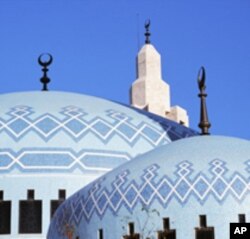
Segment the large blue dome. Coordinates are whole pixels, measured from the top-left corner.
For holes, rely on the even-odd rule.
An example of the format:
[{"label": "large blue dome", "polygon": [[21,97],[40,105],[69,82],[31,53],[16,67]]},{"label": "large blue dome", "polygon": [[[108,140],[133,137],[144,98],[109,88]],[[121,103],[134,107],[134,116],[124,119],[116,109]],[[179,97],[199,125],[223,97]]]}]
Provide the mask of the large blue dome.
[{"label": "large blue dome", "polygon": [[79,94],[56,92],[31,92],[27,93],[18,93],[1,95],[0,126],[1,148],[0,173],[12,171],[17,168],[22,173],[38,171],[68,172],[79,171],[107,171],[139,154],[168,143],[179,138],[187,137],[196,134],[194,131],[172,122],[142,111],[139,111],[123,105],[99,98]]},{"label": "large blue dome", "polygon": [[[19,203],[34,193],[33,200],[40,200],[43,205],[38,214],[42,228],[38,233],[45,237],[51,216],[55,208],[54,200],[61,202],[67,195],[71,195],[83,185],[87,184],[103,174],[124,163],[138,155],[181,138],[198,134],[192,130],[160,117],[110,101],[94,97],[72,93],[56,92],[27,92],[0,95],[1,106],[0,113],[0,195],[4,195],[0,200],[11,201],[11,232],[7,231],[15,238],[21,237],[20,225],[21,217],[19,213]],[[33,227],[25,232],[34,232]],[[7,234],[6,239],[11,237]]]},{"label": "large blue dome", "polygon": [[162,230],[162,218],[169,218],[171,228],[176,230],[177,239],[195,238],[195,228],[199,228],[199,215],[205,215],[208,225],[214,228],[216,238],[224,239],[229,238],[229,222],[238,222],[238,214],[250,215],[250,142],[240,139],[215,136],[200,136],[187,139],[183,139],[161,147],[138,157],[103,176],[78,192],[64,202],[58,210],[51,224],[48,236],[49,239],[56,239],[63,238],[70,228],[72,234],[81,238],[96,239],[96,234],[102,229],[103,239],[115,239],[120,238],[127,233],[127,226],[128,222],[134,222],[136,231],[144,238],[157,238],[157,232]]}]

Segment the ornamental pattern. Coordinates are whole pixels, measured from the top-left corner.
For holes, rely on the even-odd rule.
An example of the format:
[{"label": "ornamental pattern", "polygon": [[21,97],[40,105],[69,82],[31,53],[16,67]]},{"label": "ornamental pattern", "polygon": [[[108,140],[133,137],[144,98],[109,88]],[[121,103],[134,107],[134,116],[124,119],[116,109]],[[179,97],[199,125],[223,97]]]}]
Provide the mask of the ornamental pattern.
[{"label": "ornamental pattern", "polygon": [[16,168],[22,173],[37,172],[55,172],[59,173],[68,172],[72,172],[76,169],[80,169],[83,173],[88,172],[95,172],[97,171],[106,172],[121,164],[126,162],[131,159],[131,156],[125,152],[96,150],[91,150],[85,149],[79,152],[75,152],[71,149],[53,148],[44,149],[46,148],[39,149],[27,148],[15,153],[11,150],[0,149],[0,173],[7,173]]},{"label": "ornamental pattern", "polygon": [[57,117],[54,115],[47,113],[43,114],[36,118],[32,117],[34,113],[34,109],[28,106],[16,106],[6,113],[8,119],[0,118],[0,132],[6,132],[13,140],[18,141],[28,133],[33,132],[40,136],[44,141],[48,141],[55,135],[62,131],[69,135],[74,141],[78,141],[86,135],[90,133],[94,134],[96,138],[105,143],[106,143],[116,135],[120,137],[128,144],[133,146],[138,139],[142,138],[154,146],[164,144],[176,139],[190,136],[196,133],[184,127],[179,128],[172,124],[164,124],[159,123],[159,128],[157,128],[152,124],[143,121],[137,124],[134,123],[132,118],[123,113],[112,110],[106,110],[103,117],[97,116],[90,119],[88,113],[84,112],[84,110],[75,106],[68,106],[63,108],[58,113],[62,117]]},{"label": "ornamental pattern", "polygon": [[198,203],[203,204],[211,197],[215,199],[219,204],[223,204],[224,200],[230,195],[239,201],[243,201],[245,197],[250,191],[250,180],[249,176],[250,160],[244,162],[247,166],[245,176],[236,171],[229,173],[225,162],[218,159],[210,161],[207,173],[203,172],[194,173],[192,162],[184,161],[176,165],[175,176],[171,178],[167,175],[159,177],[158,172],[159,168],[158,164],[154,164],[144,170],[142,175],[137,182],[129,179],[130,170],[127,170],[117,175],[110,189],[103,186],[106,177],[103,177],[92,184],[91,188],[87,191],[83,190],[68,200],[55,215],[54,222],[58,230],[66,223],[78,225],[83,217],[88,223],[94,214],[102,218],[107,210],[111,211],[116,216],[122,206],[131,212],[138,203],[149,206],[156,200],[165,208],[174,200],[183,206],[188,202],[190,197],[195,197]]}]

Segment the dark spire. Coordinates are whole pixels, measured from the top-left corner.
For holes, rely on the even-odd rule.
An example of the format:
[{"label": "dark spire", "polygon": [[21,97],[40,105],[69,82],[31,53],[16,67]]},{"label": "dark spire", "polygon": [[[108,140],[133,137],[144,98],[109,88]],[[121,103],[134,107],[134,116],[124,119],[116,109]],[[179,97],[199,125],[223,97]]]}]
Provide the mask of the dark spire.
[{"label": "dark spire", "polygon": [[209,131],[208,131],[211,125],[208,120],[208,117],[206,103],[206,99],[207,95],[205,91],[206,87],[205,82],[206,75],[205,77],[205,68],[203,67],[201,67],[199,71],[198,78],[198,84],[200,92],[198,95],[199,96],[201,100],[200,117],[200,121],[199,125],[198,125],[201,130],[201,135],[208,135],[210,134]]},{"label": "dark spire", "polygon": [[[47,73],[50,70],[47,67],[52,63],[53,59],[52,55],[48,53],[44,53],[46,54],[41,54],[38,59],[38,63],[43,67],[42,69],[43,73],[44,73],[42,78],[40,78],[40,81],[43,85],[42,91],[48,91],[48,89],[47,85],[50,81],[50,78],[48,78]],[[45,56],[47,56],[48,60],[46,61],[47,60],[42,61],[42,58]]]},{"label": "dark spire", "polygon": [[144,24],[145,28],[146,31],[145,34],[144,34],[146,38],[145,41],[146,44],[150,44],[150,36],[151,34],[149,30],[150,24],[150,19],[149,19],[145,22],[145,26]]}]

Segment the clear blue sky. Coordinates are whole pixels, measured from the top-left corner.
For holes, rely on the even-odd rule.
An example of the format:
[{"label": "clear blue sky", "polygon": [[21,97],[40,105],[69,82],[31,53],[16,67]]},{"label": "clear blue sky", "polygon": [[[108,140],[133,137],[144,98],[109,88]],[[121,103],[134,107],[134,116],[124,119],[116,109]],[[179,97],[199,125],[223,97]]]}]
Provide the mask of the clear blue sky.
[{"label": "clear blue sky", "polygon": [[199,106],[197,82],[197,74],[200,66],[204,65],[207,71],[207,84],[209,117],[212,124],[211,134],[228,135],[250,139],[250,93],[250,0],[116,0],[0,0],[0,93],[21,91],[40,90],[41,86],[39,82],[41,75],[40,68],[37,63],[37,58],[41,52],[50,52],[54,57],[54,61],[50,68],[49,75],[52,81],[49,87],[52,90],[59,90],[77,92],[110,99],[124,103],[129,103],[129,89],[131,84],[135,79],[135,58],[138,51],[138,34],[140,48],[144,41],[144,22],[147,17],[151,19],[152,42],[162,55],[163,75],[164,80],[171,86],[172,104],[179,104],[188,110],[192,128],[197,129],[199,118]]}]

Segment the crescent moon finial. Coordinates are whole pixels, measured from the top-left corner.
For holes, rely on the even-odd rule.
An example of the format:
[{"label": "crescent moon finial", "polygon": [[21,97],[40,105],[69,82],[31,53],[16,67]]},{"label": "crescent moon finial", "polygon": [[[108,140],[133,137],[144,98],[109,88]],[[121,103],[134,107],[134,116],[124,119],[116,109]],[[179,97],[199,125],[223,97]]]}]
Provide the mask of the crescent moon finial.
[{"label": "crescent moon finial", "polygon": [[151,34],[149,30],[151,22],[150,23],[150,19],[147,19],[145,22],[144,26],[146,31],[144,35],[145,35],[146,38],[145,41],[146,44],[150,44],[150,36]]},{"label": "crescent moon finial", "polygon": [[145,28],[148,29],[149,29],[150,25],[150,19],[147,19],[145,22]]},{"label": "crescent moon finial", "polygon": [[[50,79],[47,75],[47,73],[49,70],[47,67],[53,62],[53,58],[51,54],[47,53],[45,53],[41,54],[38,58],[38,62],[40,66],[41,65],[43,68],[42,67],[43,74],[42,79],[41,77],[40,81],[43,85],[42,91],[48,91],[48,86],[47,86],[50,81]],[[43,60],[44,56],[47,56],[48,60]]]},{"label": "crescent moon finial", "polygon": [[[46,67],[50,65],[53,61],[53,58],[51,54],[47,53],[44,53],[40,55],[38,59],[38,62],[41,66]],[[46,61],[44,61],[41,59],[45,56],[49,57],[48,58],[48,60]]]},{"label": "crescent moon finial", "polygon": [[198,84],[200,91],[204,91],[206,88],[205,82],[206,78],[206,75],[205,68],[202,66],[199,71],[198,76]]}]

